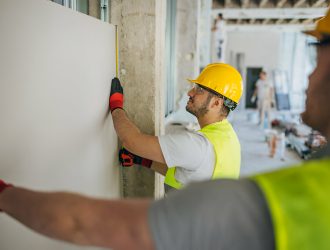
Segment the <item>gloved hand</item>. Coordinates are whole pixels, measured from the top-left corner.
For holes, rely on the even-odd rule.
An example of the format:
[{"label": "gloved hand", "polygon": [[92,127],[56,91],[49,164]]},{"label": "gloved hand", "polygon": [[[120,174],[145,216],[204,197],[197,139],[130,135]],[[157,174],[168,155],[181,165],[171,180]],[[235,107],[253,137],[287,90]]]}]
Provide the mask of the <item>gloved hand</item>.
[{"label": "gloved hand", "polygon": [[139,156],[135,155],[124,148],[123,148],[119,150],[119,160],[122,166],[125,167],[130,167],[134,165],[134,164],[141,165],[145,167],[150,168],[152,163],[152,160],[146,159]]},{"label": "gloved hand", "polygon": [[[7,183],[0,179],[0,195],[6,188],[10,187],[13,187],[13,185]],[[1,208],[0,207],[0,212],[2,212]]]},{"label": "gloved hand", "polygon": [[0,193],[5,190],[5,189],[9,187],[13,187],[13,185],[7,183],[0,179]]},{"label": "gloved hand", "polygon": [[109,105],[111,112],[116,109],[118,108],[123,109],[123,104],[124,100],[123,89],[120,82],[118,78],[117,79],[116,77],[112,79],[111,86],[110,96],[109,101]]}]

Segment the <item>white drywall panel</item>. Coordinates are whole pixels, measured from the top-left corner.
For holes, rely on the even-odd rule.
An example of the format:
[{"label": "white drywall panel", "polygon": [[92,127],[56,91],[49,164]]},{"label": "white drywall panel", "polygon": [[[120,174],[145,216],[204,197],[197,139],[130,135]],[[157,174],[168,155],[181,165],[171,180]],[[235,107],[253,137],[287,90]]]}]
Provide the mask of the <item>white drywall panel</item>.
[{"label": "white drywall panel", "polygon": [[[119,169],[117,165],[117,137],[113,128],[111,116],[108,116],[108,99],[111,79],[115,73],[115,31],[113,26],[46,0],[0,0],[0,177],[17,185],[40,190],[66,190],[101,197],[111,198],[120,196],[119,183]],[[0,214],[0,250],[21,250],[32,249],[36,250],[83,249],[79,247],[46,238],[27,229],[4,214]]]}]

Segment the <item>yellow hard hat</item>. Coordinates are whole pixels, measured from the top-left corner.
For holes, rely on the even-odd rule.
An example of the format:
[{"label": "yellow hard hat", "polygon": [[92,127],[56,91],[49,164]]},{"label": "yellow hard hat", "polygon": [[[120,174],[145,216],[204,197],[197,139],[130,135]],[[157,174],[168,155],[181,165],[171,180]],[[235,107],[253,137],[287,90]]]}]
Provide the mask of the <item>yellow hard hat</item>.
[{"label": "yellow hard hat", "polygon": [[316,22],[316,26],[314,30],[306,31],[304,33],[311,35],[315,37],[319,40],[325,39],[324,38],[324,36],[330,36],[330,8],[327,13],[324,17],[320,19]]},{"label": "yellow hard hat", "polygon": [[242,96],[243,89],[242,78],[239,72],[233,67],[227,64],[223,63],[214,63],[206,66],[200,74],[197,79],[188,79],[190,82],[198,84],[214,91],[218,93],[231,100],[237,104]]}]

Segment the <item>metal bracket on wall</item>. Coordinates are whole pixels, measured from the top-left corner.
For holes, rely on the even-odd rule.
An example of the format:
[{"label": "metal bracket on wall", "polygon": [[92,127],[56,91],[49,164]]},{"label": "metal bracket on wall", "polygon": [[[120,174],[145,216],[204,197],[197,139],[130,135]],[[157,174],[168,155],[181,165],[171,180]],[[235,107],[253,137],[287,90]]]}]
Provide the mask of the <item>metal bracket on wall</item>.
[{"label": "metal bracket on wall", "polygon": [[108,0],[101,0],[100,2],[100,6],[101,20],[107,22],[108,22],[109,18],[108,12],[109,14],[108,7]]}]

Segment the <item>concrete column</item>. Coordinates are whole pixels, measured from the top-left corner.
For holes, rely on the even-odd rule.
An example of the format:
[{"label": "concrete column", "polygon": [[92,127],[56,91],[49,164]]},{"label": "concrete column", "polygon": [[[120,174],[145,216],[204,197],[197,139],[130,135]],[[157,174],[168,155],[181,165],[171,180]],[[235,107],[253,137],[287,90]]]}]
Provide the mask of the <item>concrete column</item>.
[{"label": "concrete column", "polygon": [[[164,9],[160,7],[162,0],[137,0],[133,1],[117,0],[112,0],[110,8],[110,17],[111,23],[118,25],[119,37],[118,36],[119,52],[119,76],[124,86],[125,102],[125,109],[130,119],[139,127],[142,132],[153,135],[161,133],[162,118],[161,97],[163,82],[163,74],[162,63],[163,57],[161,52],[162,42],[158,37],[156,40],[156,31],[162,36],[163,32],[159,32],[163,25],[160,20],[165,19]],[[123,168],[123,193],[125,197],[154,197],[154,189],[155,175],[153,171],[142,167]],[[156,8],[162,10],[156,12]]]},{"label": "concrete column", "polygon": [[211,44],[211,25],[213,20],[212,17],[212,0],[199,0],[200,8],[199,7],[198,29],[198,47],[199,59],[198,66],[199,70],[204,67],[211,62],[211,52],[210,48]]},{"label": "concrete column", "polygon": [[199,64],[197,41],[198,41],[198,22],[199,0],[177,0],[177,31],[176,35],[177,41],[177,85],[176,98],[177,102],[183,95],[185,95],[190,86],[187,83],[187,78],[192,78],[196,77],[199,73],[197,69]]},{"label": "concrete column", "polygon": [[89,13],[88,13],[89,15],[99,19],[100,17],[100,0],[89,0],[88,3],[89,9]]}]

